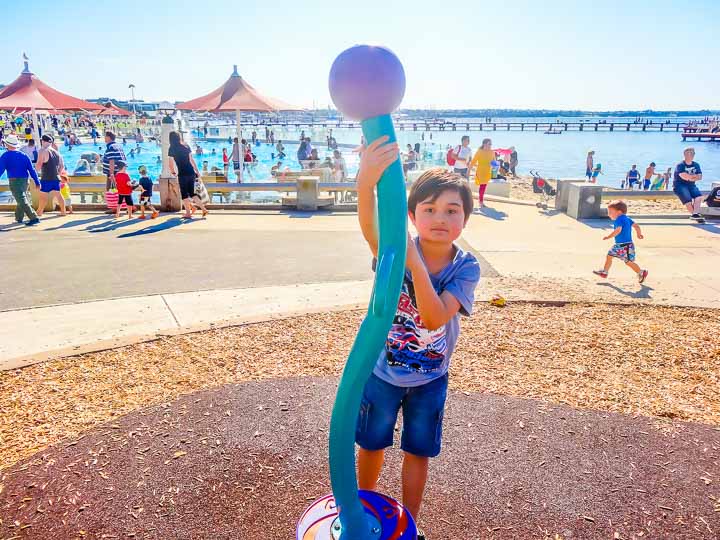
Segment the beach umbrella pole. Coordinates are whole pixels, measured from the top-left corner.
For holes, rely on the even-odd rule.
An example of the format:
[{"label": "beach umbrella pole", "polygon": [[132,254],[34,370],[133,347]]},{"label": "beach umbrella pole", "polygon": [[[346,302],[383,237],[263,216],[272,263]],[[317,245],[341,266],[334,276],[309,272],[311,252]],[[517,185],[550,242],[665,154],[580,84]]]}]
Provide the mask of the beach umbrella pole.
[{"label": "beach umbrella pole", "polygon": [[35,108],[31,108],[31,112],[33,124],[33,135],[37,149],[41,147],[40,141],[39,128],[39,118]]}]

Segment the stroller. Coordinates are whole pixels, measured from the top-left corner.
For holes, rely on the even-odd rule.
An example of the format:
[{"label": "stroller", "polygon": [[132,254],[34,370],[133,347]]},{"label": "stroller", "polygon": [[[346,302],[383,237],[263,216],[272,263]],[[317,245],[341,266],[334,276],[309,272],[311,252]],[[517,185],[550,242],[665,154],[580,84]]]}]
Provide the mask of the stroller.
[{"label": "stroller", "polygon": [[536,171],[530,170],[530,173],[533,178],[532,186],[533,192],[541,195],[542,200],[536,203],[536,207],[547,210],[548,206],[548,201],[557,194],[556,189],[551,186],[549,182]]}]

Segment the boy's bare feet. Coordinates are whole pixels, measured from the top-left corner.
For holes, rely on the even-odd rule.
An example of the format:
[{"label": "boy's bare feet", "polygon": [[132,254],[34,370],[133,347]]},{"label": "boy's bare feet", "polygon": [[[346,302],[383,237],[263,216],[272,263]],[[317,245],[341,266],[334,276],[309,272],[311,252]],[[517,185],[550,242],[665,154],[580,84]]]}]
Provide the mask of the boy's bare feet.
[{"label": "boy's bare feet", "polygon": [[146,218],[146,216],[145,215],[142,215],[138,216],[138,219],[143,220],[147,219]]}]

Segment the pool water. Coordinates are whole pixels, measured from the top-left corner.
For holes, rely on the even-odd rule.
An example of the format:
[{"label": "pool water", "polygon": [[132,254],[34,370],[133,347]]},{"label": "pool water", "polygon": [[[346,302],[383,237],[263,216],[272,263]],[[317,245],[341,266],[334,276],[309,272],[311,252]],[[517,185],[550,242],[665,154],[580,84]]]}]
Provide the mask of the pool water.
[{"label": "pool water", "polygon": [[[253,152],[256,156],[257,162],[248,167],[243,174],[243,182],[272,182],[271,167],[282,161],[283,170],[299,171],[301,167],[296,157],[299,145],[295,143],[284,144],[286,157],[283,161],[278,159],[275,145],[260,143],[253,147]],[[149,175],[156,183],[163,167],[158,160],[160,156],[160,146],[155,142],[147,141],[139,144],[129,138],[123,145],[122,139],[117,139],[123,146],[128,161],[128,174],[133,178],[139,178],[138,168],[144,165],[148,170]],[[225,141],[193,141],[191,145],[196,163],[201,172],[206,161],[208,174],[215,167],[223,171],[222,149],[226,148],[229,154],[233,147]],[[69,149],[63,145],[60,149],[67,170],[72,173],[83,153],[96,152],[102,156],[105,145],[82,144]],[[254,202],[272,202],[281,199],[277,191],[244,193],[243,198]],[[358,166],[358,155],[348,149],[341,150],[346,161],[349,176],[354,176]],[[327,157],[332,157],[332,152],[324,147],[317,147],[319,157],[323,160]],[[229,173],[229,182],[237,182],[231,166]],[[203,155],[195,155],[197,144],[203,149]],[[159,202],[159,196],[154,192],[153,202]],[[130,154],[131,149],[140,149],[139,153]]]}]

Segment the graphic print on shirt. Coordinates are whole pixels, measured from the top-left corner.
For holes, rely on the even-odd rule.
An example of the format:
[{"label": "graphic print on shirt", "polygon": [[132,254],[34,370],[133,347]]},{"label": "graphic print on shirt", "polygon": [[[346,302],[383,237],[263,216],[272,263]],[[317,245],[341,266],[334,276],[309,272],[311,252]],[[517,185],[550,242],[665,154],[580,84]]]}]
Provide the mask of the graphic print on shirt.
[{"label": "graphic print on shirt", "polygon": [[392,327],[389,332],[386,344],[386,356],[389,367],[403,367],[421,373],[429,373],[439,370],[443,363],[447,349],[447,343],[445,325],[435,330],[428,330],[421,321],[415,296],[413,283],[405,277]]}]

